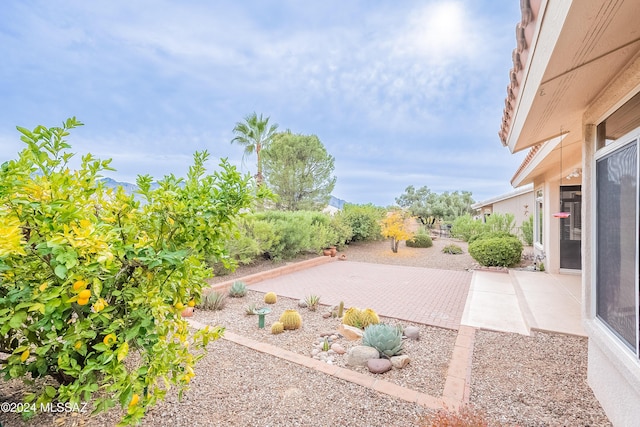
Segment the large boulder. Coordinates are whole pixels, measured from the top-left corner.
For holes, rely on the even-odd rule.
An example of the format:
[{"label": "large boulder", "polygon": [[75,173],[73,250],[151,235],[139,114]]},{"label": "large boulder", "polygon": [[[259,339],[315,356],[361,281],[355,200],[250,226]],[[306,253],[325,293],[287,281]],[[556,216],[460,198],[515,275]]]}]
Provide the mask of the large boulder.
[{"label": "large boulder", "polygon": [[350,349],[347,354],[346,364],[350,366],[366,366],[368,361],[371,359],[379,359],[379,354],[378,350],[372,347],[366,346],[355,346]]}]

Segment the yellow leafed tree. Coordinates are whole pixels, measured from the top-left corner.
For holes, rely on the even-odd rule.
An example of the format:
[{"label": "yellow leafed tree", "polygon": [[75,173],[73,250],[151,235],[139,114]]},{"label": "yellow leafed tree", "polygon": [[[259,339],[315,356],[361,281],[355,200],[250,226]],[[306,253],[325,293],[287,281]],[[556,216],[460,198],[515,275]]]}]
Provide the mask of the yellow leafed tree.
[{"label": "yellow leafed tree", "polygon": [[404,216],[399,212],[391,212],[381,221],[382,231],[382,235],[387,238],[391,238],[391,247],[393,252],[396,253],[398,252],[399,241],[406,240],[412,237],[412,233],[406,228]]}]

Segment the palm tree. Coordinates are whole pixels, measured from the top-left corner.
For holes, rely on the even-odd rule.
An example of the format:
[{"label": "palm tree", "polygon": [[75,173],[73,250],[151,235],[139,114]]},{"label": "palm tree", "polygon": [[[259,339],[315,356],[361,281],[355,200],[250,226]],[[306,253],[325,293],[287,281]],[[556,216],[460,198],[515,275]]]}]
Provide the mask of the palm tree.
[{"label": "palm tree", "polygon": [[243,158],[247,155],[251,155],[255,151],[257,158],[257,173],[255,177],[258,184],[261,184],[263,180],[262,171],[262,167],[260,155],[260,151],[269,144],[276,132],[278,125],[276,124],[269,126],[269,116],[263,120],[262,113],[259,118],[255,112],[245,117],[244,122],[237,122],[233,130],[235,136],[230,143],[237,143],[245,147]]}]

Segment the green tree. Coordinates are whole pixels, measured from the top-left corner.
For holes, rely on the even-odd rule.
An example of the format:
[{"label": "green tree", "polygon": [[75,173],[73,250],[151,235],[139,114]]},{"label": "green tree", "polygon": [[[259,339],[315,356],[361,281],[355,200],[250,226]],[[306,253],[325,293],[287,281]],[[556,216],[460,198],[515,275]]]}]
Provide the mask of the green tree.
[{"label": "green tree", "polygon": [[452,193],[446,192],[439,194],[434,193],[426,186],[421,187],[417,190],[411,185],[405,189],[405,193],[396,198],[396,202],[399,206],[408,210],[412,216],[419,217],[424,224],[437,219],[451,221],[458,217],[472,212],[471,206],[474,202],[471,192],[464,191],[460,192],[456,191]]},{"label": "green tree", "polygon": [[225,330],[219,327],[190,334],[181,310],[200,302],[205,279],[212,274],[204,262],[205,255],[225,258],[221,243],[231,232],[231,225],[239,213],[250,207],[253,199],[249,176],[242,176],[223,159],[216,174],[206,175],[203,166],[209,155],[205,152],[196,153],[186,180],[167,175],[154,190],[151,176],[140,176],[137,182],[142,204],[120,190],[105,189],[99,180],[101,171],[110,169],[110,161],[97,160],[90,154],[84,155],[79,170],[71,170],[67,165],[72,156],[65,138],[80,123],[72,117],[60,127],[48,128],[39,125],[32,131],[18,127],[27,146],[15,160],[5,162],[0,169],[0,352],[9,355],[0,361],[0,374],[6,379],[50,376],[57,380],[59,387],[47,385],[26,396],[26,401],[37,406],[51,402],[92,402],[95,411],[100,412],[118,404],[126,410],[122,424],[133,423],[143,417],[146,409],[164,397],[170,387],[177,387],[181,395],[194,375],[195,362],[203,356],[209,341],[217,339]]},{"label": "green tree", "polygon": [[310,135],[292,134],[291,132],[284,132],[275,135],[269,147],[264,150],[264,166],[265,180],[269,188],[280,197],[276,202],[276,208],[284,210],[316,210],[324,208],[327,204],[335,185],[336,179],[332,174],[334,170],[334,158],[328,154],[324,146],[316,135]]},{"label": "green tree", "polygon": [[276,133],[278,124],[269,125],[269,117],[263,118],[262,114],[258,117],[255,112],[245,117],[244,122],[237,122],[233,130],[235,136],[230,143],[236,143],[245,147],[243,159],[248,155],[255,153],[257,158],[257,172],[255,176],[256,180],[259,185],[263,182],[261,151],[268,147],[273,137]]}]

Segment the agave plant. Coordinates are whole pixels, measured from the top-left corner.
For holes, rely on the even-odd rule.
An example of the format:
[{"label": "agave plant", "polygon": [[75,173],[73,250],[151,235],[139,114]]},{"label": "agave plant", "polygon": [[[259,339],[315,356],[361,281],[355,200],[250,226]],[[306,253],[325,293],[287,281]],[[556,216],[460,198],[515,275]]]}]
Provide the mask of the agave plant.
[{"label": "agave plant", "polygon": [[215,291],[212,291],[204,296],[203,300],[201,304],[201,308],[207,310],[221,310],[226,304],[226,300],[227,294]]},{"label": "agave plant", "polygon": [[400,328],[395,326],[383,323],[368,325],[364,330],[362,340],[363,345],[372,347],[378,350],[382,357],[390,358],[391,357],[402,353],[402,332]]},{"label": "agave plant", "polygon": [[249,304],[245,309],[245,314],[248,315],[255,315],[257,314],[256,311],[258,308],[256,303],[251,303],[253,304]]},{"label": "agave plant", "polygon": [[235,281],[229,290],[229,295],[232,297],[243,297],[245,296],[247,292],[247,288],[245,283],[241,281]]},{"label": "agave plant", "polygon": [[304,300],[307,306],[307,308],[311,311],[316,311],[319,304],[320,298],[320,296],[312,294],[305,297]]}]

